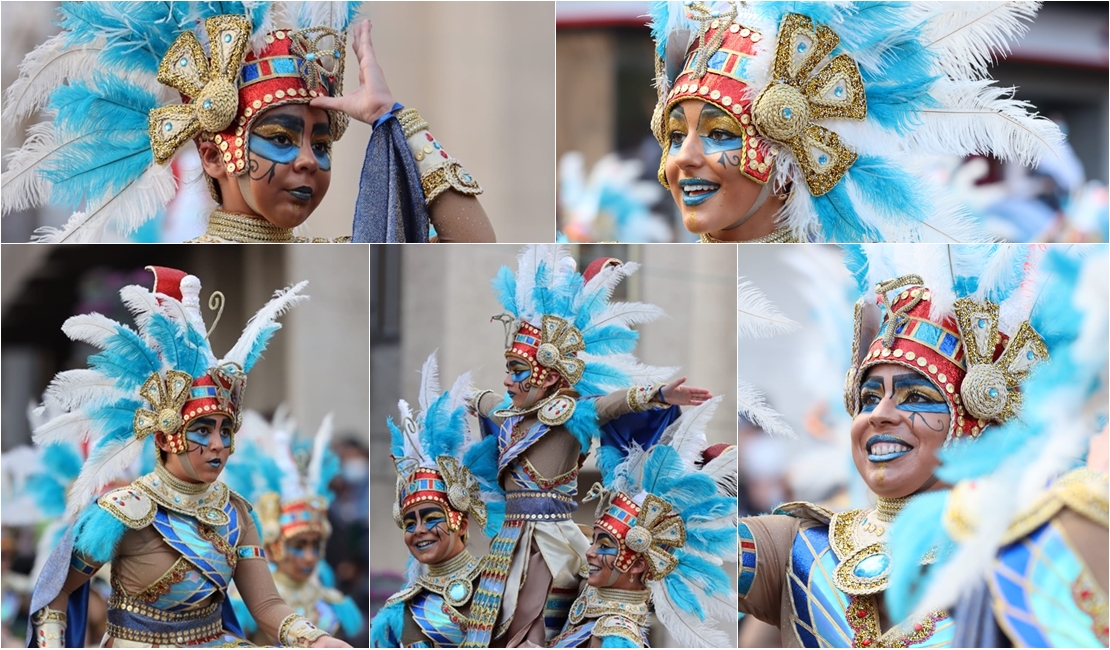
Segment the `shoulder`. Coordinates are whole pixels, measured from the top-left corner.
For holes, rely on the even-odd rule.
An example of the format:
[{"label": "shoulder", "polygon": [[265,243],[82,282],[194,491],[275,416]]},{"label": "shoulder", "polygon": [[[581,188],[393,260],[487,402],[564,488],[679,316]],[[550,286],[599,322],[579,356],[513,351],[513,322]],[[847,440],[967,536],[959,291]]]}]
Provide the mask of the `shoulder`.
[{"label": "shoulder", "polygon": [[[1108,483],[1106,475],[1083,468],[1079,468],[1063,475],[1022,511],[1009,525],[1003,543],[1011,542],[1026,537],[1045,523],[1059,516],[1062,510],[1069,509],[1086,519],[1104,528],[1110,525],[1108,514]],[[956,501],[954,493],[952,501]]]},{"label": "shoulder", "polygon": [[229,501],[238,509],[244,513],[250,513],[253,511],[253,507],[249,501],[243,496],[227,487],[228,497]]},{"label": "shoulder", "polygon": [[774,515],[785,515],[793,518],[806,520],[816,522],[823,525],[828,525],[835,515],[832,511],[819,505],[807,502],[798,501],[785,503],[777,507],[772,513]]},{"label": "shoulder", "polygon": [[592,632],[593,636],[598,638],[609,637],[616,637],[624,639],[632,643],[634,647],[644,647],[643,635],[639,625],[631,619],[620,615],[606,615],[598,618]]},{"label": "shoulder", "polygon": [[103,510],[130,529],[137,530],[144,528],[152,522],[156,513],[157,507],[152,499],[133,485],[112,490],[100,497],[97,501],[97,505]]}]

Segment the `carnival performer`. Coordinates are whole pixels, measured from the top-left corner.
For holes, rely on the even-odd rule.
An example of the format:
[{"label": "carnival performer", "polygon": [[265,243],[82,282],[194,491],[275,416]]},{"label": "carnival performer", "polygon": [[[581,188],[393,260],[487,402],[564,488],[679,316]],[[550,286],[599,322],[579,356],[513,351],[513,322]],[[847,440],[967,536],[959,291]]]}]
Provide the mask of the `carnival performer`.
[{"label": "carnival performer", "polygon": [[466,403],[473,393],[470,372],[459,376],[450,389],[440,394],[437,360],[434,352],[423,365],[419,401],[420,411],[415,413],[404,399],[399,402],[400,427],[390,417],[391,452],[398,474],[393,514],[395,522],[404,532],[405,543],[410,552],[409,578],[402,590],[390,597],[371,623],[371,642],[374,647],[459,647],[465,637],[473,597],[477,588],[480,571],[479,561],[465,548],[471,523],[497,531],[504,516],[503,494],[496,484],[482,484],[462,462],[464,455],[479,444],[479,436],[469,429]]},{"label": "carnival performer", "polygon": [[598,499],[591,545],[586,555],[590,577],[571,608],[565,629],[551,642],[551,647],[649,647],[649,602],[678,647],[726,647],[731,643],[727,634],[713,624],[731,624],[733,612],[731,580],[721,565],[731,560],[735,539],[736,499],[719,486],[736,482],[736,464],[705,462],[705,428],[722,398],[717,397],[682,414],[664,433],[657,444],[646,450],[634,444],[623,450],[604,446],[598,456],[604,484],[595,484],[584,500]]},{"label": "carnival performer", "polygon": [[51,120],[35,125],[23,147],[9,158],[3,213],[49,203],[72,208],[87,205],[60,229],[40,228],[37,240],[49,242],[98,241],[110,223],[119,234],[128,235],[164,208],[178,189],[169,162],[189,139],[196,143],[210,195],[217,204],[198,242],[280,242],[309,241],[292,233],[319,205],[330,185],[332,144],[344,135],[350,117],[388,124],[367,150],[355,219],[355,240],[368,235],[364,220],[402,225],[400,240],[426,240],[430,211],[443,239],[493,238],[483,210],[474,197],[482,189],[429,133],[427,123],[411,108],[380,116],[376,101],[393,101],[371,45],[369,22],[353,29],[362,85],[353,96],[340,99],[346,62],[346,32],[361,2],[244,3],[184,3],[100,2],[62,4],[59,10],[62,32],[37,48],[23,61],[20,77],[5,94],[4,123],[11,127],[43,106],[51,109]]},{"label": "carnival performer", "polygon": [[921,154],[987,154],[1028,165],[1049,154],[1062,135],[1054,123],[1029,112],[1026,104],[1012,98],[1010,89],[995,87],[987,71],[997,52],[1023,33],[1036,12],[1037,3],[779,2],[654,2],[651,25],[655,43],[657,104],[650,127],[663,149],[658,176],[678,206],[685,228],[706,242],[871,241],[983,241],[978,224],[918,168]]},{"label": "carnival performer", "polygon": [[[324,550],[332,531],[327,515],[333,495],[327,486],[338,473],[338,459],[330,449],[333,427],[331,415],[326,416],[310,443],[291,439],[298,427],[283,404],[275,413],[271,424],[253,410],[245,413],[237,444],[242,444],[244,453],[229,460],[225,482],[236,492],[254,504],[264,548],[278,593],[284,602],[330,635],[351,638],[363,628],[364,618],[356,603],[333,587],[334,578],[330,567],[324,558]],[[231,600],[243,630],[258,642],[275,643],[278,639],[262,634],[238,590],[233,590]]]},{"label": "carnival performer", "polygon": [[1019,387],[1033,367],[1049,357],[1045,342],[1026,319],[1036,306],[1022,286],[1040,258],[1037,250],[1024,247],[973,246],[943,247],[924,245],[912,247],[849,247],[846,260],[862,290],[874,286],[877,299],[865,294],[856,305],[852,364],[845,381],[845,404],[852,417],[851,453],[862,479],[878,498],[876,507],[835,513],[814,504],[798,502],[781,505],[773,515],[743,518],[740,523],[741,563],[740,610],[779,627],[784,646],[916,647],[953,645],[955,630],[950,610],[933,610],[907,619],[893,616],[885,596],[892,570],[901,561],[912,568],[933,562],[947,549],[917,546],[918,553],[891,555],[891,535],[928,536],[928,531],[903,529],[895,517],[912,500],[947,486],[937,474],[940,450],[964,445],[973,450],[984,430],[1015,417],[1021,403]]},{"label": "carnival performer", "polygon": [[697,405],[711,397],[708,390],[685,386],[685,378],[658,384],[674,370],[640,365],[632,354],[638,335],[629,325],[651,321],[664,313],[657,306],[643,303],[609,303],[613,288],[639,266],[610,258],[594,260],[582,275],[564,246],[528,246],[519,254],[516,274],[503,266],[493,284],[506,313],[494,318],[506,324],[506,392],[503,398],[488,390],[477,393],[471,407],[480,416],[491,453],[464,461],[483,479],[499,483],[506,493],[506,519],[493,541],[472,606],[465,647],[489,646],[492,640],[513,648],[523,643],[541,645],[558,633],[583,574],[588,540],[572,522],[580,464],[595,438],[610,438],[606,444],[625,445],[632,439],[647,447],[678,414],[677,405]]},{"label": "carnival performer", "polygon": [[[42,445],[68,440],[88,440],[92,449],[68,495],[66,513],[77,518],[46,562],[33,593],[27,643],[45,647],[84,646],[88,578],[103,564],[112,562],[106,646],[186,646],[247,645],[231,607],[225,607],[227,586],[234,580],[259,626],[287,646],[345,647],[281,601],[274,587],[249,504],[218,481],[235,444],[246,377],[279,326],[275,319],[303,299],[304,281],[278,293],[252,318],[235,345],[219,360],[210,347],[199,305],[200,280],[174,268],[148,267],[156,277],[152,291],[133,285],[121,289],[121,299],[134,316],[138,331],[95,313],[70,317],[62,327],[67,336],[102,350],[89,358],[90,368],[65,371],[52,380],[44,399],[64,403],[69,410],[35,430],[35,443]],[[135,459],[149,436],[157,448],[154,471],[89,503],[96,491]]]},{"label": "carnival performer", "polygon": [[[1051,246],[1040,264],[1033,292],[1044,304],[1034,312],[1034,326],[1045,335],[1052,362],[1036,369],[1022,388],[1022,416],[1001,427],[988,429],[975,444],[944,449],[937,477],[954,487],[923,496],[909,505],[896,522],[890,551],[897,558],[930,547],[955,548],[923,571],[896,562],[888,591],[891,611],[897,616],[911,616],[922,609],[953,608],[956,647],[1106,647],[1108,643],[1107,615],[1107,561],[1109,549],[1106,435],[1109,322],[1106,299],[1109,274],[1106,246],[1090,246],[1079,255]],[[1090,444],[1086,464],[1081,459]]]}]

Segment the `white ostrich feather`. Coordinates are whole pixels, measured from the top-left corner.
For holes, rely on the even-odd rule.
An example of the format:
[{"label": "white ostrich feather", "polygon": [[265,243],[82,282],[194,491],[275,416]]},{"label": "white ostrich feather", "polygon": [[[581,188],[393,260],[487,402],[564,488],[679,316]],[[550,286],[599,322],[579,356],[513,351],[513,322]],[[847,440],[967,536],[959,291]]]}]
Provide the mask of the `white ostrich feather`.
[{"label": "white ostrich feather", "polygon": [[963,81],[959,82],[941,78],[934,83],[930,93],[940,104],[934,108],[925,108],[920,111],[921,124],[908,134],[902,146],[907,153],[942,153],[963,156],[975,154],[989,155],[1031,166],[1043,157],[1056,156],[1055,150],[1064,137],[1052,120],[1027,112],[1033,107],[1026,102],[1013,99],[1013,89],[995,86],[992,80]]},{"label": "white ostrich feather", "polygon": [[277,428],[271,434],[274,453],[270,454],[282,473],[280,485],[282,500],[286,501],[301,498],[304,493],[300,475],[291,451],[291,433],[285,429]]},{"label": "white ostrich feather", "polygon": [[233,362],[243,364],[262,330],[274,323],[276,319],[298,303],[308,300],[308,296],[299,294],[307,285],[309,281],[302,281],[289,288],[276,291],[273,298],[256,313],[248,322],[244,330],[235,345],[224,357],[220,362]]},{"label": "white ostrich feather", "polygon": [[160,311],[157,297],[150,291],[138,285],[129,285],[120,289],[119,294],[122,302],[134,318],[141,331],[148,325],[152,316]]},{"label": "white ostrich feather", "polygon": [[[450,413],[459,408],[465,408],[473,394],[475,389],[472,380],[472,373],[468,371],[456,378],[448,392],[447,411]],[[470,438],[470,427],[464,423],[467,435],[464,435],[464,448],[469,446]]]},{"label": "white ostrich feather", "polygon": [[[267,48],[266,36],[272,32],[277,30],[278,26],[275,21],[275,11],[272,9],[264,13],[264,19],[261,25],[252,25],[252,32],[253,35],[250,42],[250,49],[256,54]],[[244,8],[244,14],[249,17],[254,8],[261,4],[267,4],[269,0],[246,0],[243,2]]]},{"label": "white ostrich feather", "polygon": [[322,490],[327,486],[320,485],[321,474],[324,458],[333,436],[334,426],[334,418],[333,413],[328,413],[321,422],[314,439],[311,458],[305,472],[305,482],[308,488],[313,491]]},{"label": "white ostrich feather", "polygon": [[677,452],[684,463],[693,467],[700,457],[706,446],[706,429],[723,397],[719,395],[697,406],[687,410],[662,433],[658,445],[669,445]]},{"label": "white ostrich feather", "polygon": [[[142,450],[143,442],[133,436],[118,440],[112,440],[91,451],[78,477],[68,491],[66,517],[76,516],[104,487],[124,474]],[[36,442],[40,444],[36,433]]]},{"label": "white ostrich feather", "polygon": [[631,354],[616,354],[603,356],[591,355],[581,351],[577,357],[590,365],[595,377],[599,375],[599,369],[595,362],[614,367],[620,373],[627,374],[627,378],[619,374],[612,375],[608,382],[598,382],[604,385],[611,385],[613,390],[620,386],[652,384],[668,380],[678,372],[679,368],[675,367],[653,366],[642,364]]},{"label": "white ostrich feather", "polygon": [[431,405],[437,398],[440,394],[440,387],[438,373],[438,364],[435,351],[426,360],[422,367],[421,374],[421,384],[419,392],[419,403],[421,412],[426,413]]},{"label": "white ostrich feather", "polygon": [[73,243],[99,239],[107,224],[112,223],[119,233],[125,235],[132,233],[166,206],[176,193],[176,182],[168,167],[152,164],[142,175],[119,191],[102,198],[90,206],[87,213],[76,212],[61,229],[47,227],[36,229],[35,241],[45,243]]},{"label": "white ostrich feather", "polygon": [[36,428],[33,433],[33,440],[37,445],[44,446],[55,443],[76,442],[83,442],[89,439],[89,435],[94,429],[94,423],[93,418],[81,411],[69,413],[65,413]]},{"label": "white ostrich feather", "polygon": [[348,11],[349,3],[340,1],[302,1],[284,3],[290,26],[296,29],[325,26],[340,31],[346,30],[348,23]]},{"label": "white ostrich feather", "polygon": [[787,424],[782,415],[768,405],[763,395],[752,385],[746,382],[738,381],[737,386],[737,407],[739,413],[770,435],[779,437],[792,438],[796,437],[791,427]]},{"label": "white ostrich feather", "polygon": [[724,493],[730,496],[736,496],[738,492],[738,448],[734,445],[728,449],[702,467],[702,472],[714,480]]},{"label": "white ostrich feather", "polygon": [[67,34],[61,33],[52,37],[37,47],[23,59],[19,66],[20,76],[4,93],[3,127],[7,129],[15,128],[21,121],[48,103],[51,93],[66,81],[84,78],[92,71],[96,69],[95,60],[104,45],[100,39],[92,43],[82,43],[63,49]]},{"label": "white ostrich feather", "polygon": [[406,458],[418,458],[418,450],[415,439],[417,432],[409,432],[406,425],[409,421],[416,422],[414,414],[409,404],[406,400],[402,399],[398,401],[398,407],[400,414],[400,420],[397,427],[402,431],[402,456]]},{"label": "white ostrich feather", "polygon": [[43,405],[47,410],[56,409],[61,412],[107,404],[132,395],[117,388],[116,380],[92,369],[75,369],[58,373],[51,381],[43,395]]},{"label": "white ostrich feather", "polygon": [[1020,280],[1022,270],[1018,270],[1019,278],[1012,277],[1015,262],[1028,256],[1029,247],[1020,245],[1010,244],[999,246],[979,275],[979,281],[977,289],[971,296],[977,300],[984,300],[991,291],[1000,285],[1008,283],[1016,279]]},{"label": "white ostrich feather", "polygon": [[620,302],[610,304],[604,311],[592,320],[589,326],[582,331],[587,332],[595,328],[606,325],[615,325],[629,327],[635,325],[653,321],[665,315],[665,311],[660,307],[649,303],[633,302]]},{"label": "white ostrich feather", "polygon": [[988,75],[988,69],[994,62],[996,53],[1008,54],[1010,43],[1026,33],[1040,6],[1040,2],[949,2],[929,3],[939,9],[939,13],[924,25],[926,48],[936,56],[936,66],[951,78],[980,78]]},{"label": "white ostrich feather", "polygon": [[576,304],[582,304],[586,300],[600,293],[607,302],[611,298],[616,286],[624,279],[632,275],[639,270],[640,266],[637,262],[626,262],[613,266],[608,266],[602,269],[584,285],[583,290],[576,300]]},{"label": "white ostrich feather", "polygon": [[84,342],[101,349],[105,348],[107,344],[107,339],[116,334],[121,328],[133,332],[130,328],[98,313],[94,312],[70,317],[62,324],[62,330],[71,340]]},{"label": "white ostrich feather", "polygon": [[[663,625],[677,642],[677,647],[725,647],[729,645],[728,636],[722,631],[681,610],[671,597],[665,586],[658,581],[649,581],[648,585],[652,592],[656,613]],[[710,607],[710,598],[703,598],[698,600],[706,610],[711,610],[715,613],[721,608],[715,606]],[[698,587],[688,584],[697,593],[702,592]],[[735,613],[735,598],[732,606]],[[711,618],[708,611],[706,618]]]},{"label": "white ostrich feather", "polygon": [[0,189],[3,193],[2,214],[30,209],[48,202],[52,185],[39,171],[39,165],[60,148],[56,140],[56,136],[52,123],[44,122],[30,127],[22,147],[12,152],[7,159],[7,169],[0,177]]},{"label": "white ostrich feather", "polygon": [[739,339],[765,338],[795,331],[800,328],[799,324],[785,316],[751,281],[739,283],[737,290],[737,330]]}]

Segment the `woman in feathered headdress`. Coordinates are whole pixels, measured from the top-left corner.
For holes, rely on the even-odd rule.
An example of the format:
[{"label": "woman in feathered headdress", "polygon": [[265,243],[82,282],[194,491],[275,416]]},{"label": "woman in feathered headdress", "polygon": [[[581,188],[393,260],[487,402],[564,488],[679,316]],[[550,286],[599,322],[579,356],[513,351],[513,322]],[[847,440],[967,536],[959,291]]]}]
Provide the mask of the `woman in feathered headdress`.
[{"label": "woman in feathered headdress", "polygon": [[609,302],[619,281],[636,271],[639,265],[610,258],[597,259],[581,274],[564,246],[526,246],[519,255],[517,272],[503,266],[492,284],[506,313],[496,317],[506,325],[506,391],[503,398],[488,390],[476,394],[471,406],[483,419],[485,455],[475,454],[465,462],[481,477],[502,485],[506,493],[506,518],[492,543],[470,620],[465,647],[488,646],[494,638],[511,647],[527,642],[539,645],[556,634],[576,591],[588,541],[572,522],[580,462],[598,436],[612,437],[610,444],[622,444],[633,438],[649,445],[677,415],[676,405],[700,404],[710,397],[709,391],[684,385],[685,377],[666,384],[660,382],[675,370],[643,365],[632,355],[639,335],[629,326],[650,321],[664,313],[655,304]]},{"label": "woman in feathered headdress", "polygon": [[[351,116],[377,127],[368,150],[355,218],[355,241],[389,240],[427,241],[430,212],[444,235],[461,239],[491,240],[493,234],[475,197],[482,189],[432,136],[417,112],[394,103],[373,51],[367,21],[352,29],[363,85],[352,96],[342,97],[347,31],[360,2],[289,2],[281,9],[271,2],[211,2],[167,3],[125,2],[65,3],[59,9],[63,31],[32,52],[21,65],[21,77],[6,91],[4,121],[9,126],[45,107],[52,119],[34,126],[24,146],[10,158],[4,177],[4,214],[49,202],[85,211],[75,212],[62,229],[44,228],[38,232],[40,241],[98,241],[110,222],[121,235],[128,235],[165,207],[178,189],[168,163],[184,143],[195,140],[210,194],[218,205],[198,242],[277,242],[308,241],[292,234],[319,205],[331,182],[331,145],[343,135]],[[432,203],[450,189],[455,196]]]},{"label": "woman in feathered headdress", "polygon": [[437,362],[434,352],[424,364],[419,399],[420,411],[415,413],[404,399],[399,402],[401,416],[400,427],[390,419],[391,453],[398,473],[393,518],[404,533],[404,541],[410,552],[409,578],[402,590],[390,597],[371,623],[371,643],[376,647],[458,647],[464,638],[479,576],[479,561],[465,548],[471,523],[481,528],[498,529],[504,510],[503,496],[496,484],[478,481],[462,460],[479,442],[467,423],[467,401],[473,393],[469,372],[459,376],[450,389],[440,394]]},{"label": "woman in feathered headdress", "polygon": [[722,564],[733,558],[737,501],[718,484],[736,480],[735,457],[730,464],[704,462],[706,426],[721,398],[717,397],[685,413],[666,429],[658,443],[646,451],[634,444],[623,450],[605,446],[603,453],[610,462],[627,453],[618,463],[601,463],[603,484],[595,484],[586,499],[599,498],[591,541],[586,557],[589,567],[589,580],[571,608],[565,629],[551,642],[551,647],[648,647],[649,604],[678,647],[726,647],[730,638],[719,626],[732,624],[734,590]]},{"label": "woman in feathered headdress", "polygon": [[[779,627],[785,646],[907,647],[960,645],[960,627],[978,612],[944,609],[908,612],[891,591],[893,570],[911,576],[949,551],[933,530],[942,523],[910,523],[898,514],[934,502],[932,492],[948,488],[945,461],[959,450],[981,459],[981,436],[1019,415],[1029,372],[1048,358],[1053,338],[1050,328],[1032,326],[1048,306],[1038,303],[1030,281],[1040,262],[1039,250],[1017,246],[880,246],[848,247],[846,260],[864,295],[856,305],[852,357],[844,388],[845,405],[851,417],[851,454],[861,478],[878,498],[876,507],[835,513],[806,502],[783,504],[771,515],[740,520],[741,563],[740,610]],[[891,547],[899,538],[910,541],[896,551]]]},{"label": "woman in feathered headdress", "polygon": [[[331,568],[324,559],[324,550],[331,532],[327,511],[333,496],[328,486],[338,472],[338,459],[330,448],[333,427],[331,414],[327,415],[311,441],[293,441],[296,425],[283,404],[276,412],[272,424],[253,411],[245,412],[239,441],[245,454],[239,454],[228,463],[226,484],[254,504],[264,547],[279,595],[285,603],[303,615],[321,630],[350,639],[364,627],[364,618],[356,603],[333,587],[334,579]],[[232,602],[245,632],[257,635],[256,642],[275,643],[276,639],[262,634],[240,595],[235,591]]]},{"label": "woman in feathered headdress", "polygon": [[931,185],[915,161],[922,153],[987,154],[1030,164],[1046,154],[1062,136],[1053,123],[1028,112],[1028,105],[1011,98],[1011,90],[994,86],[986,71],[996,52],[1022,33],[1036,12],[1037,3],[991,2],[656,2],[651,11],[656,50],[657,103],[651,127],[664,152],[657,175],[680,209],[685,227],[706,241],[982,241],[971,216]]},{"label": "woman in feathered headdress", "polygon": [[[111,561],[113,590],[109,601],[107,643],[143,646],[242,644],[242,633],[231,607],[225,606],[227,586],[234,579],[260,626],[287,646],[344,647],[282,602],[273,585],[249,504],[218,481],[234,446],[246,376],[279,326],[275,319],[302,299],[303,282],[279,293],[252,318],[234,347],[218,360],[210,347],[199,307],[200,281],[173,268],[148,267],[156,276],[153,291],[134,285],[122,288],[121,299],[135,317],[138,331],[95,313],[70,317],[62,327],[67,336],[102,350],[89,358],[90,369],[60,372],[47,389],[43,402],[62,406],[66,412],[35,429],[35,442],[43,445],[59,441],[87,441],[92,448],[67,497],[67,514],[78,517],[44,565],[32,598],[28,642],[47,647],[83,646],[85,629],[85,592],[89,578],[102,565]],[[154,471],[91,502],[92,497],[135,459],[150,436],[158,450]]]}]

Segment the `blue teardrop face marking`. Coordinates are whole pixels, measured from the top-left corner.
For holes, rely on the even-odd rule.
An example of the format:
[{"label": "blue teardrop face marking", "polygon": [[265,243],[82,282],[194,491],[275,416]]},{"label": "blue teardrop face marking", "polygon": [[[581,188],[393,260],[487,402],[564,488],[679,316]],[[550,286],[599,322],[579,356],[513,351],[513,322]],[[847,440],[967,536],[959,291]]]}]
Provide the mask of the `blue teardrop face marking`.
[{"label": "blue teardrop face marking", "polygon": [[869,556],[860,561],[853,570],[853,574],[861,578],[875,578],[883,574],[889,568],[890,562],[889,556],[880,553]]},{"label": "blue teardrop face marking", "polygon": [[452,600],[457,602],[462,600],[466,595],[467,591],[465,586],[459,583],[453,583],[448,590],[448,594],[451,599]]}]

